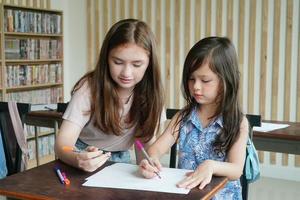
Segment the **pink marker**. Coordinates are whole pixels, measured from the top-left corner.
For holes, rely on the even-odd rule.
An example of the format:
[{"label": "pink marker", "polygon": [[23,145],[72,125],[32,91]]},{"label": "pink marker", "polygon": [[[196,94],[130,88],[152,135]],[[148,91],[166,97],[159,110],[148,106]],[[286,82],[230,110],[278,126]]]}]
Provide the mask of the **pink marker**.
[{"label": "pink marker", "polygon": [[[137,144],[138,149],[140,149],[150,164],[151,165],[154,167],[155,167],[154,163],[153,163],[148,154],[145,150],[142,143],[137,139],[135,142],[136,146]],[[158,172],[154,172],[160,179],[161,177]]]}]

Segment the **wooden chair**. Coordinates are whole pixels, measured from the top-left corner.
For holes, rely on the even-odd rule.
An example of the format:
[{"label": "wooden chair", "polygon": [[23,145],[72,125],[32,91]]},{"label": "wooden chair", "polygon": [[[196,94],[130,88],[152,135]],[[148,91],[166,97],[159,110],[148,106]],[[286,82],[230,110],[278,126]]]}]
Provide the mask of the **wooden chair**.
[{"label": "wooden chair", "polygon": [[[8,103],[6,102],[0,102],[0,126],[3,144],[6,162],[8,173],[7,175],[11,175],[16,173],[20,171],[21,165],[21,159],[22,153],[16,139],[12,123],[8,108]],[[23,124],[27,113],[30,111],[30,104],[21,103],[17,103],[17,106],[20,117]]]},{"label": "wooden chair", "polygon": [[[247,114],[246,116],[249,122],[249,136],[252,140],[253,134],[253,126],[261,126],[261,117],[262,116],[258,115]],[[170,160],[169,167],[172,168],[176,168],[177,149],[177,144],[176,142],[173,146],[172,144],[170,155]],[[240,179],[241,184],[242,188],[242,196],[243,200],[247,200],[248,198],[248,183],[245,176],[244,177],[244,172]],[[179,110],[179,109],[166,109],[167,119],[171,119]]]},{"label": "wooden chair", "polygon": [[59,112],[64,113],[68,105],[68,103],[57,103],[57,112]]}]

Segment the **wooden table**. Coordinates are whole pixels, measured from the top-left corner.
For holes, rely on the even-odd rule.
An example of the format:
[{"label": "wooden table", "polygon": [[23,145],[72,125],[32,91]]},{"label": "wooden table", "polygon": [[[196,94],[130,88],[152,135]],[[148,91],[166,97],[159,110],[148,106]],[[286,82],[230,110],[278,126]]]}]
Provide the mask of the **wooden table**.
[{"label": "wooden table", "polygon": [[[215,193],[224,187],[227,182],[227,179],[223,177],[213,177],[212,182],[202,190],[195,188],[191,190],[188,194],[178,194],[155,192],[134,190],[118,189],[105,188],[87,187],[82,186],[86,178],[93,174],[74,168],[57,160],[47,164],[10,176],[0,181],[0,194],[25,199],[66,199],[70,200],[95,199],[123,199],[127,200],[140,199],[157,199],[161,200],[168,199],[209,199],[214,196]],[[60,183],[53,169],[57,165],[66,173],[71,182],[70,186],[63,185]],[[107,162],[106,165],[114,164],[111,162]]]},{"label": "wooden table", "polygon": [[[274,121],[268,121],[264,120],[263,122],[276,123],[282,123],[291,125],[287,128],[275,130],[270,132],[263,132],[253,131],[253,140],[255,145],[258,150],[267,151],[286,153],[292,154],[296,154],[300,155],[300,122],[292,123],[294,122]],[[56,132],[59,126],[62,121],[62,113],[54,111],[32,111],[27,115],[26,123],[34,125],[38,125],[42,126],[55,128]]]},{"label": "wooden table", "polygon": [[274,121],[265,121],[263,122],[272,123],[276,123],[287,124],[291,125],[289,127],[268,132],[262,132],[254,131],[253,134],[253,139],[255,146],[258,150],[277,152],[293,154],[297,154],[300,155],[300,123],[298,122],[292,123],[294,122]]}]

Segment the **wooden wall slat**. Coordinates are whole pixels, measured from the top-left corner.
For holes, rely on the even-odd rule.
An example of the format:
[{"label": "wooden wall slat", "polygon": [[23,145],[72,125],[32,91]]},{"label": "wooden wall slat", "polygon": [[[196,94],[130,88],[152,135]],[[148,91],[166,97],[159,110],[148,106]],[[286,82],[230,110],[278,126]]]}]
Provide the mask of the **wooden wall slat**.
[{"label": "wooden wall slat", "polygon": [[[93,24],[92,25],[91,15],[93,14],[92,11],[92,3],[91,1],[87,1],[87,14],[88,12],[87,21],[87,28],[88,46],[87,51],[88,55],[92,55],[93,52],[92,47],[92,29],[91,31]],[[93,69],[92,65],[93,61],[93,57],[89,56],[88,59],[88,70]]]},{"label": "wooden wall slat", "polygon": [[[222,1],[216,1],[216,35],[218,36],[222,36]],[[241,10],[240,13],[242,12]]]},{"label": "wooden wall slat", "polygon": [[[161,21],[161,3],[158,1],[155,7],[156,7],[156,13],[155,22],[154,23],[156,27],[155,30],[156,32],[154,33],[156,37],[157,43],[157,54],[159,62],[160,64],[161,58],[161,29],[160,23]],[[162,70],[162,65],[161,68]]]},{"label": "wooden wall slat", "polygon": [[198,41],[200,40],[201,36],[201,23],[200,25],[201,21],[201,0],[196,0],[195,3],[195,10],[198,12],[195,12],[195,40]]},{"label": "wooden wall slat", "polygon": [[95,34],[95,43],[94,41],[96,49],[95,51],[96,57],[96,58],[98,57],[100,50],[100,39],[101,35],[99,29],[100,24],[98,18],[99,20],[100,15],[99,4],[99,0],[95,0],[94,7],[94,11],[95,15],[94,13]]},{"label": "wooden wall slat", "polygon": [[[110,7],[115,9],[110,9],[111,15],[111,22],[113,25],[116,21],[116,0],[112,0],[110,1],[111,5],[112,6]],[[131,7],[133,7],[132,5]]]},{"label": "wooden wall slat", "polygon": [[[185,20],[184,24],[185,22],[184,30],[185,28],[184,45],[185,43],[184,57],[184,59],[191,47],[189,44],[190,44],[190,32],[192,31],[191,29],[192,27],[190,19],[191,15],[191,9],[190,4],[191,6],[191,0],[186,0],[185,3],[186,8],[185,9]],[[182,73],[182,69],[181,72],[179,73]],[[180,68],[183,69],[183,68],[184,67]]]},{"label": "wooden wall slat", "polygon": [[[180,51],[179,50],[180,46],[179,45],[180,36],[179,35],[179,31],[175,31],[175,36],[174,40],[175,46],[175,55],[174,60],[175,58],[174,66],[170,66],[174,68],[174,76],[175,84],[174,93],[177,98],[175,100],[175,105],[176,107],[180,107],[180,99],[178,98],[180,91],[180,79],[181,75],[179,69],[179,56],[178,56]],[[175,13],[180,13],[180,0],[176,0],[174,1],[175,5]],[[175,30],[179,30],[180,26],[179,22],[180,22],[179,18],[175,19]]]},{"label": "wooden wall slat", "polygon": [[[248,75],[248,111],[249,113],[253,113],[254,111],[254,106],[253,108],[254,100],[254,79],[255,73],[254,69],[255,51],[255,44],[254,42],[250,42],[249,45],[249,56]],[[256,0],[254,0],[250,2],[250,14],[251,12],[250,22],[249,33],[250,31],[249,41],[255,41],[255,31],[256,11]]]},{"label": "wooden wall slat", "polygon": [[261,72],[260,83],[260,104],[259,102],[260,107],[259,107],[262,118],[264,118],[265,105],[266,91],[266,85],[267,77],[266,79],[267,67],[267,57],[267,50],[268,34],[269,30],[268,29],[268,1],[263,1],[262,4],[262,26],[261,53],[261,61],[260,66],[261,64],[261,69],[260,74]]},{"label": "wooden wall slat", "polygon": [[[297,74],[298,72],[297,78],[298,76],[297,81],[297,90],[296,88],[297,96],[297,103],[296,107],[297,111],[297,121],[300,122],[300,60],[299,62],[300,58],[300,35],[298,35],[298,70]],[[300,17],[300,13],[298,13],[299,15]]]},{"label": "wooden wall slat", "polygon": [[143,18],[143,1],[138,1],[138,7],[137,5],[138,9],[137,7],[138,11],[138,15],[137,18],[142,20]]},{"label": "wooden wall slat", "polygon": [[[244,0],[241,0],[239,3],[239,31],[238,38],[238,53],[237,51],[239,62],[239,70],[241,74],[240,81],[239,98],[241,104],[243,101],[243,77],[244,61],[244,26],[243,26],[245,22],[244,23],[245,17],[244,18],[245,8],[245,4]],[[217,32],[220,36],[222,31],[220,28],[220,31],[217,30]],[[220,26],[220,27],[221,29],[221,24],[219,25],[217,22],[217,27]],[[217,3],[220,4],[222,6],[221,2]],[[222,16],[220,13],[220,17]],[[223,7],[219,8],[222,9],[222,8]]]},{"label": "wooden wall slat", "polygon": [[211,36],[211,22],[212,24],[211,15],[211,11],[212,13],[211,8],[211,1],[207,1],[206,6],[206,29],[205,36],[207,37]]},{"label": "wooden wall slat", "polygon": [[290,101],[290,93],[291,83],[290,85],[291,77],[291,64],[292,38],[292,34],[293,10],[293,1],[287,1],[287,14],[286,18],[287,22],[286,27],[286,36],[285,41],[286,39],[285,54],[285,80],[284,89],[285,87],[284,94],[284,117],[283,119],[287,121],[289,121],[289,117],[290,109],[289,105]]},{"label": "wooden wall slat", "polygon": [[278,92],[278,87],[277,80],[278,82],[279,60],[279,47],[280,35],[279,37],[280,31],[280,6],[280,1],[275,1],[274,9],[274,33],[273,56],[273,70],[272,77],[273,75],[272,82],[272,119],[275,120],[277,119],[277,114],[278,108],[277,110]]},{"label": "wooden wall slat", "polygon": [[[231,39],[232,41],[233,29],[233,0],[228,0],[227,5],[227,37]],[[256,17],[254,16],[253,16],[254,18]]]},{"label": "wooden wall slat", "polygon": [[124,0],[120,0],[120,17],[121,19],[125,19],[125,1]]},{"label": "wooden wall slat", "polygon": [[166,92],[165,99],[167,105],[171,105],[170,99],[171,97],[171,82],[170,78],[171,74],[170,69],[170,61],[171,37],[171,31],[170,22],[171,24],[170,17],[170,9],[171,5],[170,5],[172,0],[166,0],[166,8],[169,8],[167,9],[166,10],[166,47],[166,51],[165,56],[166,56],[165,77],[166,80],[165,89]]}]

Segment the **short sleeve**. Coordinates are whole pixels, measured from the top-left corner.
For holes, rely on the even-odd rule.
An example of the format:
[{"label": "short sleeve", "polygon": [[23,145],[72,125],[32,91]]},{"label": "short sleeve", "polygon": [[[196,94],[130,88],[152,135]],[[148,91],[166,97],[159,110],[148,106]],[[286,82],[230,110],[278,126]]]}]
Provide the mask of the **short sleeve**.
[{"label": "short sleeve", "polygon": [[91,102],[91,96],[90,89],[87,82],[86,82],[74,93],[63,116],[63,119],[70,121],[78,125],[82,128],[87,124],[90,118]]}]

